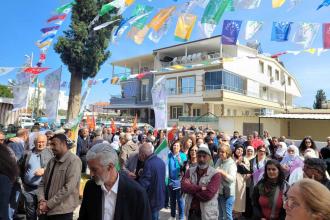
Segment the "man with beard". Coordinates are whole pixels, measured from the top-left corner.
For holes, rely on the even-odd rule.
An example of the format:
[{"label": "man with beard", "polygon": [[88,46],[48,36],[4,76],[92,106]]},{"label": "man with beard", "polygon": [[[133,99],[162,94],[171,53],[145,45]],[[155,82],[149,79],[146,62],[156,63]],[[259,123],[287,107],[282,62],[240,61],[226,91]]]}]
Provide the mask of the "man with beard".
[{"label": "man with beard", "polygon": [[211,158],[211,154],[210,150],[206,147],[201,146],[198,150],[197,154],[197,158],[198,166],[190,168],[186,173],[181,182],[182,192],[187,194],[185,202],[185,214],[188,218],[188,220],[218,220],[219,211],[218,208],[218,193],[220,182],[220,175],[214,168],[209,165]]},{"label": "man with beard", "polygon": [[55,157],[50,160],[45,171],[41,182],[38,187],[38,199],[39,203],[38,208],[41,220],[73,220],[73,212],[79,204],[79,189],[82,165],[79,158],[68,150],[70,141],[64,134],[56,134],[50,139],[51,143],[51,148]]},{"label": "man with beard", "polygon": [[126,174],[117,172],[116,166],[118,163],[118,157],[116,151],[112,149],[110,145],[105,143],[100,143],[93,146],[88,152],[86,157],[93,179],[88,181],[85,187],[78,220],[93,220],[136,219],[151,220],[151,211],[146,191],[135,181],[126,176]]}]

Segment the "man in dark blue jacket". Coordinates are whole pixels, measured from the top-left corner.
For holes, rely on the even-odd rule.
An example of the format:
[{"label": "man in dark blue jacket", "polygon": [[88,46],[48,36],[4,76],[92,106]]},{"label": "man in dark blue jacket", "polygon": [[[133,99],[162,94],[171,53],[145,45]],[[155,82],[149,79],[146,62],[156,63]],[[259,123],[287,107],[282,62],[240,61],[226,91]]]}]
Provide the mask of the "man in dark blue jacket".
[{"label": "man in dark blue jacket", "polygon": [[165,164],[162,159],[157,156],[158,155],[153,154],[153,146],[149,143],[145,143],[140,147],[139,152],[139,160],[144,161],[144,165],[143,172],[138,181],[143,188],[145,188],[149,199],[152,216],[152,220],[159,220],[159,211],[164,207],[165,203]]}]

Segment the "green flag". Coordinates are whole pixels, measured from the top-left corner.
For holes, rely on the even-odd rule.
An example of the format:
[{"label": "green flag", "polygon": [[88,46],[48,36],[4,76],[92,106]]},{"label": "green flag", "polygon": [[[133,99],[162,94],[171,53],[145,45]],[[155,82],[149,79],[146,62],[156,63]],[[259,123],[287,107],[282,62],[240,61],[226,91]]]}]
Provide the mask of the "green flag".
[{"label": "green flag", "polygon": [[223,14],[227,8],[231,0],[220,0],[222,1],[216,0],[210,0],[210,1],[205,10],[203,14],[202,20],[201,23],[215,24],[216,25],[218,24]]},{"label": "green flag", "polygon": [[160,145],[157,148],[154,152],[157,156],[163,160],[166,166],[165,182],[167,186],[168,184],[168,179],[169,175],[168,166],[168,155],[170,150],[169,149],[168,144],[166,139],[164,139]]},{"label": "green flag", "polygon": [[66,9],[71,8],[75,3],[75,1],[68,3],[57,8],[56,11],[59,15],[60,14],[63,13]]},{"label": "green flag", "polygon": [[99,13],[100,16],[102,16],[113,10],[115,7],[111,5],[113,4],[110,3],[106,3],[108,4],[103,5]]},{"label": "green flag", "polygon": [[[132,17],[140,16],[144,14],[150,13],[153,9],[153,7],[140,4],[137,4],[135,9],[134,10],[132,14]],[[141,30],[145,27],[148,17],[149,16],[144,16],[133,23],[133,26],[137,27],[140,31]]]}]

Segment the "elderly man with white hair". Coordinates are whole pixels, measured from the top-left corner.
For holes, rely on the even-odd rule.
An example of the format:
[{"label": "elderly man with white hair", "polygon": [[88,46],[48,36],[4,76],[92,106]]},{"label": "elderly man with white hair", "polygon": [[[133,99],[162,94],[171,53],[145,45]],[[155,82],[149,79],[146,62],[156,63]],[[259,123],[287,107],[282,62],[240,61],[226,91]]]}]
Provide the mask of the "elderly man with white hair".
[{"label": "elderly man with white hair", "polygon": [[133,142],[132,139],[132,135],[128,133],[121,133],[120,136],[121,149],[119,159],[121,168],[124,168],[125,164],[125,163],[131,154],[138,152],[138,145]]},{"label": "elderly man with white hair", "polygon": [[121,219],[136,219],[151,220],[151,214],[149,202],[146,192],[138,183],[126,176],[126,174],[117,171],[118,157],[116,151],[111,148],[109,144],[104,143],[100,143],[93,146],[88,152],[86,157],[93,179],[87,182],[84,191],[83,198],[79,214],[79,220],[100,220],[104,219],[108,220]]}]

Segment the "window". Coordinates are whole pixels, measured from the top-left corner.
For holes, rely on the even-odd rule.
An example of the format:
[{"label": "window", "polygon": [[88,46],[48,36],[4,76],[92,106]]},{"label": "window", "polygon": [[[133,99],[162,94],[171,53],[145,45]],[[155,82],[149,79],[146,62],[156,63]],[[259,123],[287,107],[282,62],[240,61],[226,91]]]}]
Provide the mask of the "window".
[{"label": "window", "polygon": [[201,115],[201,109],[193,109],[193,116],[196,116],[194,117],[199,116]]},{"label": "window", "polygon": [[168,79],[166,80],[166,84],[167,94],[169,95],[173,95],[177,94],[177,79],[175,78],[171,78],[173,79]]},{"label": "window", "polygon": [[205,75],[205,90],[212,90],[221,89],[222,79],[222,73],[221,71],[217,71],[215,72],[206,72]]},{"label": "window", "polygon": [[181,106],[171,106],[170,111],[170,118],[173,119],[177,119],[181,116],[183,115],[183,107]]},{"label": "window", "polygon": [[280,73],[279,75],[279,70],[275,70],[275,80],[279,81]]},{"label": "window", "polygon": [[259,62],[259,69],[260,73],[264,73],[264,62],[260,61]]},{"label": "window", "polygon": [[141,83],[141,101],[147,101],[149,99],[148,95],[148,91],[149,79],[143,79]]},{"label": "window", "polygon": [[195,77],[193,76],[189,76],[191,77],[182,77],[180,80],[181,89],[180,90],[181,94],[191,94],[195,93]]},{"label": "window", "polygon": [[206,72],[205,75],[205,90],[209,90],[222,89],[229,90],[241,93],[243,93],[243,86],[244,82],[243,78],[237,75],[224,71],[218,71],[214,72]]},{"label": "window", "polygon": [[267,71],[269,77],[271,78],[272,76],[272,67],[270,66],[268,66]]},{"label": "window", "polygon": [[288,85],[291,86],[291,77],[288,77]]},{"label": "window", "polygon": [[231,110],[229,109],[227,109],[227,116],[231,116]]}]

